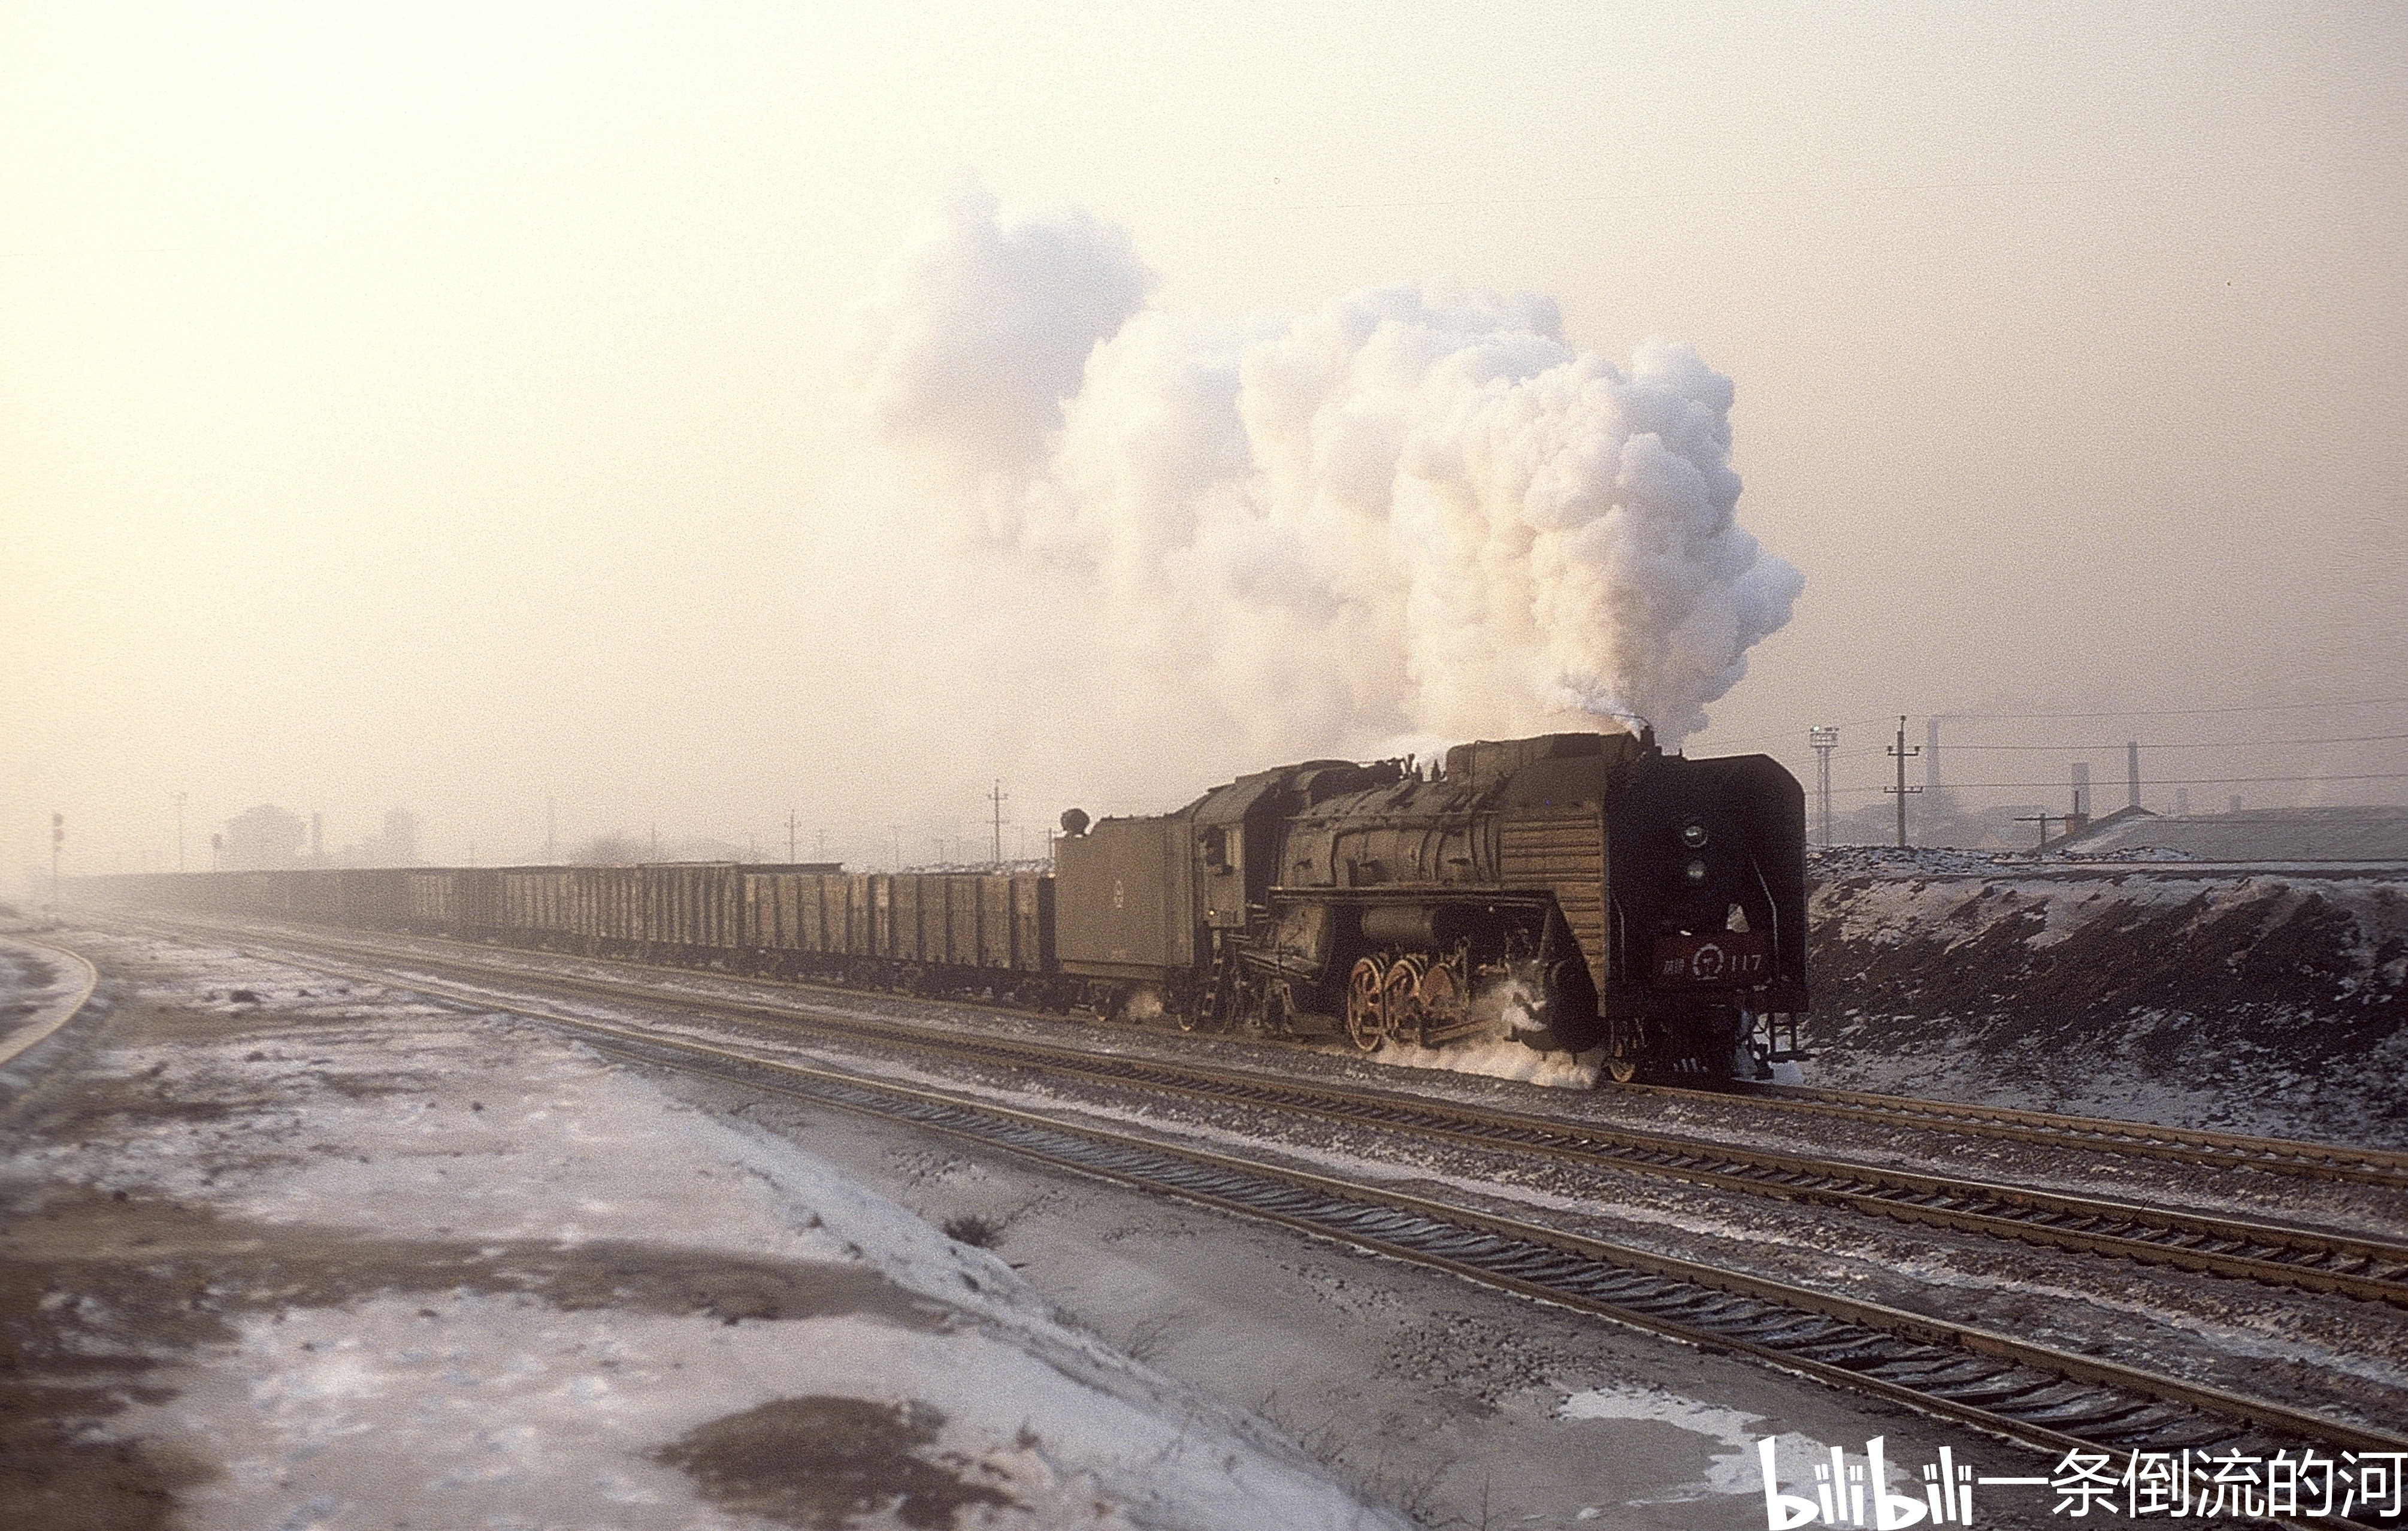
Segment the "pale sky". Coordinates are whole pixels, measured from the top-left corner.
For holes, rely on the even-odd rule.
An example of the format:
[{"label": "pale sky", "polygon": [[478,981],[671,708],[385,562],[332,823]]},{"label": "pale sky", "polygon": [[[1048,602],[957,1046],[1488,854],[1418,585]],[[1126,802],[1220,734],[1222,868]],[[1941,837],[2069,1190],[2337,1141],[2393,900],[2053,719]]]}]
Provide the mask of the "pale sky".
[{"label": "pale sky", "polygon": [[[843,358],[882,266],[953,175],[972,172],[1008,206],[1077,206],[1125,230],[1168,308],[1229,315],[1312,308],[1363,286],[1420,279],[1552,295],[1574,344],[1621,359],[1654,336],[1684,341],[1730,379],[1740,522],[1805,575],[1793,622],[1765,641],[1691,751],[1771,750],[1805,776],[1809,723],[1849,724],[1842,779],[1861,792],[1899,714],[2042,714],[2359,703],[2353,707],[1950,725],[1988,742],[2351,740],[2180,757],[2204,802],[2407,800],[2408,646],[2408,11],[2395,6],[1239,6],[408,5],[0,6],[0,866],[46,866],[49,813],[69,815],[69,872],[173,866],[176,792],[189,793],[188,855],[253,803],[324,813],[329,848],[368,835],[389,807],[421,814],[431,861],[532,857],[553,796],[564,843],[615,830],[783,847],[787,813],[849,862],[919,861],[980,828],[993,780],[1011,794],[1007,851],[1075,802],[1094,812],[1159,809],[1265,761],[1105,697],[1046,691],[1069,636],[932,533],[861,431]],[[2062,780],[2061,759],[1988,756],[1972,780]],[[2222,786],[2286,773],[2365,780]]]}]

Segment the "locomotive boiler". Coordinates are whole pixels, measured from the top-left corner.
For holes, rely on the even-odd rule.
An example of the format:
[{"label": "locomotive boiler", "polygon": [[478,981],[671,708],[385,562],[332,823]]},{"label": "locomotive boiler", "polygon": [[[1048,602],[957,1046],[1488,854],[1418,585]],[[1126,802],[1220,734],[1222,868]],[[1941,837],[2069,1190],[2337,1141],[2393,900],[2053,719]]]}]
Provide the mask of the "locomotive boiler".
[{"label": "locomotive boiler", "polygon": [[1437,765],[1315,761],[1244,776],[1170,815],[1087,822],[1074,812],[1056,849],[1056,957],[1061,973],[1112,984],[1191,1027],[1346,1037],[1367,1052],[1396,1039],[1431,1047],[1475,1036],[1512,1036],[1540,1048],[1604,1049],[1607,1071],[1623,1081],[1646,1072],[1760,1075],[1795,1051],[1795,1020],[1807,1009],[1803,790],[1785,769],[1765,755],[1692,760],[1661,751],[1651,736],[1582,734],[1457,745]]}]

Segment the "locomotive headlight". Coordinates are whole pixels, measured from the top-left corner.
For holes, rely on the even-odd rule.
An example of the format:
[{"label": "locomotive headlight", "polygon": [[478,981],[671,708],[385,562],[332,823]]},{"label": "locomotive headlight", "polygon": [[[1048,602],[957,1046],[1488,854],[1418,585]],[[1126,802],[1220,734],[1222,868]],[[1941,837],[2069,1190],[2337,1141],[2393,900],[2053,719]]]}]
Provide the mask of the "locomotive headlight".
[{"label": "locomotive headlight", "polygon": [[1682,832],[1682,838],[1684,845],[1693,850],[1702,848],[1708,843],[1709,836],[1707,829],[1702,823],[1693,823],[1686,825]]},{"label": "locomotive headlight", "polygon": [[1707,866],[1702,860],[1691,860],[1684,869],[1685,878],[1692,883],[1702,883],[1707,878]]}]

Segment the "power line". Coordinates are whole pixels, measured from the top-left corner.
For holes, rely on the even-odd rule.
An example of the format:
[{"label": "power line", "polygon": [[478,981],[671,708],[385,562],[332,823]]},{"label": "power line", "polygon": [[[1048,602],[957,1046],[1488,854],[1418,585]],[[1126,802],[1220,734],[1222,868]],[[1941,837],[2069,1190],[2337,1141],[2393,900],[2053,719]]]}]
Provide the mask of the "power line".
[{"label": "power line", "polygon": [[2123,709],[2108,711],[2023,714],[1958,712],[1932,713],[1944,721],[2027,721],[2030,720],[2216,715],[2372,706],[2408,705],[2408,697],[2395,696],[2329,702],[2315,702],[2172,709]]},{"label": "power line", "polygon": [[[2158,751],[2174,750],[2271,748],[2395,741],[2408,738],[2408,732],[2375,736],[2343,737],[2311,739],[2271,739],[2208,741],[2192,743],[2171,743],[2137,741],[2143,750]],[[1952,751],[2117,751],[2135,741],[2053,745],[1989,745],[1951,743],[1946,747]]]},{"label": "power line", "polygon": [[[2262,783],[2332,782],[2408,780],[2408,772],[2329,776],[2309,775],[2226,778],[2149,778],[2144,784],[2151,786],[2224,785]],[[1946,790],[2061,789],[2067,784],[2062,780],[2028,781],[1943,782]],[[1888,794],[1892,787],[1836,787],[1834,792],[1858,794],[1876,793]]]},{"label": "power line", "polygon": [[[2107,711],[2018,714],[1987,712],[1947,711],[1921,714],[1950,722],[2071,720],[2228,715],[2251,712],[2273,712],[2383,706],[2408,705],[2408,695],[2344,700],[2173,709],[2127,709]],[[1711,729],[1699,741],[1718,751],[1764,742],[1789,742],[1793,737],[1789,731],[1724,739],[1711,737]],[[1845,729],[1885,723],[1896,715],[1883,714],[1834,725]],[[1949,750],[1983,748],[2055,748],[1960,745],[1951,743]],[[2064,747],[2112,749],[2122,748],[2124,740],[2111,745]],[[2143,746],[2149,748],[2172,748],[2168,746]],[[2377,736],[2386,738],[2408,736]]]}]

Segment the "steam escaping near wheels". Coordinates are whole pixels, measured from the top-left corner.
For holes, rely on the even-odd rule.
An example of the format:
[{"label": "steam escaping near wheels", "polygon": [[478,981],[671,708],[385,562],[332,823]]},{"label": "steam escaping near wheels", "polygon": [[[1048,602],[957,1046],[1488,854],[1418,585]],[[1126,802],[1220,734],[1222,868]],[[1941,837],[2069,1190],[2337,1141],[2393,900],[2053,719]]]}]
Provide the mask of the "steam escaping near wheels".
[{"label": "steam escaping near wheels", "polygon": [[1729,466],[1732,384],[1684,345],[1650,339],[1626,366],[1568,343],[1552,299],[1444,287],[1395,286],[1357,292],[1305,313],[1226,319],[1145,307],[1154,282],[1126,233],[1081,210],[1007,216],[981,186],[964,181],[932,210],[886,268],[865,315],[856,369],[875,424],[938,484],[962,535],[1003,559],[1073,570],[1135,683],[1164,686],[1216,713],[1198,723],[1263,751],[1355,753],[1405,740],[1623,728],[1635,713],[1675,745],[1745,673],[1747,651],[1787,622],[1803,579],[1735,522],[1741,480]]}]

